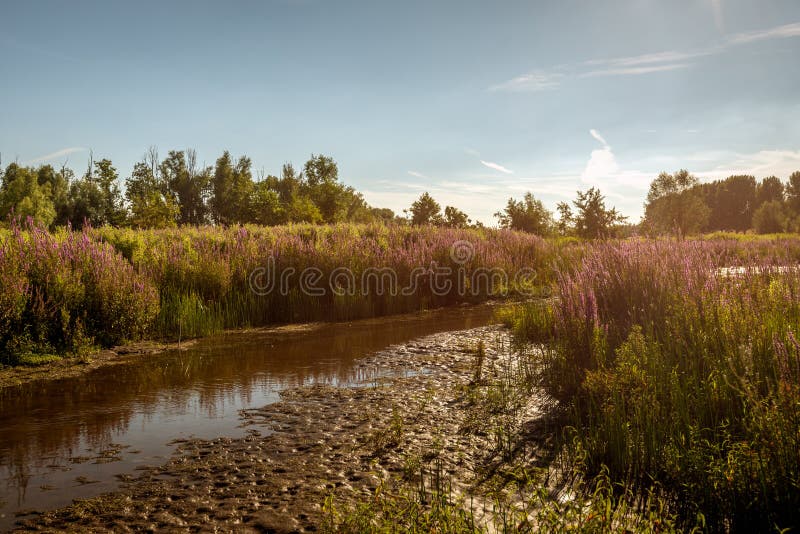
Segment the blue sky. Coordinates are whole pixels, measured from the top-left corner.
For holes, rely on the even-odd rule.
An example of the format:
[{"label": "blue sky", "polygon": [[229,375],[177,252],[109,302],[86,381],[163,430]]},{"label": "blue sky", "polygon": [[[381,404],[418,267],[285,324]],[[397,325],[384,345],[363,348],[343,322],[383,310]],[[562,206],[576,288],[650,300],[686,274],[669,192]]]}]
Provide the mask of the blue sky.
[{"label": "blue sky", "polygon": [[553,210],[557,201],[574,199],[575,191],[597,185],[621,211],[638,221],[649,182],[660,172],[687,168],[705,180],[737,173],[785,178],[800,167],[800,7],[798,0],[712,0],[396,1],[270,0],[246,2],[172,2],[4,1],[0,2],[0,146],[4,162],[69,164],[79,172],[85,167],[89,151],[113,160],[124,179],[151,144],[166,151],[193,147],[208,165],[225,149],[252,157],[254,167],[276,175],[287,160],[300,167],[312,152],[335,157],[343,180],[361,190],[370,204],[401,210],[426,189],[442,204],[458,205],[474,218],[493,224],[492,213],[530,190]]}]

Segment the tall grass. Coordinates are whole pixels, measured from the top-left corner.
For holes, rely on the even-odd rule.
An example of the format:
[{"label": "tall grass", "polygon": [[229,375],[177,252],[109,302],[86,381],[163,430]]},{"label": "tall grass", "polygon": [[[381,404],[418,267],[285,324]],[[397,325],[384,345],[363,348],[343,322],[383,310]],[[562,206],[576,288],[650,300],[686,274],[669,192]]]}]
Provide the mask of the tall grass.
[{"label": "tall grass", "polygon": [[93,344],[108,345],[143,336],[158,312],[158,292],[146,277],[136,272],[132,265],[110,246],[91,239],[87,234],[70,232],[52,235],[31,223],[26,231],[16,226],[0,240],[0,363],[16,364],[35,359],[34,355],[76,353]]},{"label": "tall grass", "polygon": [[[550,265],[555,256],[555,248],[540,238],[512,232],[491,230],[457,230],[348,224],[335,226],[294,225],[270,228],[250,226],[238,228],[190,228],[150,231],[121,230],[108,228],[90,231],[93,238],[113,244],[143,274],[157,286],[161,296],[161,311],[154,328],[161,337],[175,337],[180,330],[184,335],[202,335],[219,329],[283,322],[314,320],[345,320],[413,311],[465,301],[478,302],[485,300],[502,288],[482,284],[461,296],[457,290],[458,269],[463,268],[468,274],[479,268],[500,268],[512,275],[524,267],[535,267],[538,284],[547,284],[553,280]],[[268,266],[273,257],[276,273],[293,273],[285,292],[276,289],[265,296],[250,291],[249,276],[254,270]],[[428,275],[421,277],[416,291],[404,295],[400,290],[414,279],[414,270],[432,266],[451,268],[451,290],[442,294],[432,291]],[[390,268],[397,276],[397,291],[379,294],[373,278],[362,288],[362,278],[367,270]],[[308,295],[301,291],[298,276],[307,268],[317,268],[321,276],[317,286],[325,289],[325,295]],[[457,264],[451,256],[451,248],[458,241],[470,242],[474,254],[466,264]],[[341,291],[334,293],[329,286],[330,276],[347,268],[356,283],[350,292],[350,283],[343,275]]]},{"label": "tall grass", "polygon": [[[534,269],[537,285],[550,285],[558,247],[538,237],[502,230],[456,230],[437,228],[347,224],[335,226],[292,225],[279,227],[191,228],[144,231],[106,227],[75,232],[65,230],[52,235],[31,223],[0,235],[0,363],[21,364],[20,354],[73,353],[88,345],[106,346],[136,338],[177,339],[208,335],[222,329],[311,320],[345,320],[406,312],[464,302],[480,302],[506,291],[515,292],[513,276],[523,268]],[[292,273],[283,292],[279,286],[266,295],[251,291],[250,273],[271,266],[280,284],[280,273]],[[301,289],[299,277],[306,268],[317,268],[320,279],[314,285],[325,290],[323,295],[311,295]],[[433,291],[430,273],[417,271],[434,267],[451,269],[448,291]],[[380,269],[392,269],[399,286],[379,293],[377,277],[368,274]],[[470,273],[480,270],[501,269],[510,275],[508,283],[481,277],[472,288]],[[469,242],[470,253],[464,257],[453,256],[454,243]],[[341,277],[335,293],[330,286],[331,275],[345,271],[350,274]],[[404,294],[401,290],[416,279],[416,290]],[[459,289],[459,280],[464,280],[465,291]]]},{"label": "tall grass", "polygon": [[[779,268],[789,258],[785,248],[758,241],[747,243],[733,253],[720,242],[629,241],[588,247],[578,268],[561,271],[551,313],[532,315],[536,326],[531,332],[551,332],[553,341],[546,352],[543,383],[550,393],[573,407],[574,444],[582,453],[591,472],[607,469],[614,480],[643,491],[657,483],[669,491],[684,518],[693,518],[701,511],[712,530],[762,531],[799,525],[800,519],[800,400],[800,270]],[[743,268],[731,275],[718,269],[735,257]]]}]

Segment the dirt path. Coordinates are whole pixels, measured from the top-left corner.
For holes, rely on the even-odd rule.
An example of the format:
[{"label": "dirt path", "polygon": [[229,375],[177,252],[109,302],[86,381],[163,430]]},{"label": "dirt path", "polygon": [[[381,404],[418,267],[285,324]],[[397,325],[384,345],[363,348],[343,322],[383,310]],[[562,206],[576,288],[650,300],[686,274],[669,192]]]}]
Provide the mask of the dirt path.
[{"label": "dirt path", "polygon": [[[119,531],[148,530],[183,532],[310,532],[318,530],[324,519],[322,503],[332,494],[342,505],[367,500],[388,481],[421,476],[424,486],[424,466],[435,460],[438,472],[454,482],[457,494],[480,494],[479,486],[491,476],[491,465],[502,460],[505,443],[489,410],[494,393],[480,389],[485,377],[501,374],[513,364],[509,333],[500,327],[491,327],[432,335],[401,346],[391,347],[364,360],[361,365],[405,370],[405,376],[349,388],[314,386],[284,391],[281,402],[242,414],[249,436],[239,439],[196,440],[181,442],[173,458],[164,466],[149,468],[118,492],[79,502],[67,508],[20,520],[19,527],[26,530]],[[515,407],[511,421],[508,409],[502,410],[504,433],[531,431],[525,426],[542,414],[542,404],[533,395],[510,400]],[[535,462],[537,454],[533,448],[515,455]],[[478,358],[478,344],[483,343],[484,358]]]}]

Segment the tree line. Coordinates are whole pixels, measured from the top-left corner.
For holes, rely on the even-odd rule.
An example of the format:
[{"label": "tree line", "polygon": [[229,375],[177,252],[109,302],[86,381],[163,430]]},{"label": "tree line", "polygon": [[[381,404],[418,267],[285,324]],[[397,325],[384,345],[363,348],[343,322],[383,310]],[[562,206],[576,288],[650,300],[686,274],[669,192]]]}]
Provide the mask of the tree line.
[{"label": "tree line", "polygon": [[254,176],[251,160],[245,156],[236,159],[226,150],[212,166],[199,166],[195,150],[171,151],[162,160],[152,147],[126,178],[124,194],[120,189],[118,172],[111,160],[90,158],[86,171],[79,177],[65,165],[59,168],[48,165],[33,167],[12,163],[0,170],[0,215],[6,220],[10,217],[31,218],[48,227],[69,225],[80,229],[84,224],[158,228],[180,225],[217,224],[221,225],[252,224],[273,225],[293,222],[320,223],[390,221],[396,218],[391,210],[371,207],[355,189],[340,182],[337,163],[326,155],[312,155],[299,172],[290,164],[283,165],[280,176],[266,175]]},{"label": "tree line", "polygon": [[647,233],[684,235],[701,232],[732,231],[742,232],[752,230],[759,233],[800,232],[800,171],[792,173],[786,183],[774,176],[767,177],[759,182],[753,175],[734,175],[722,180],[703,183],[685,169],[672,174],[662,173],[651,183],[646,202],[642,228]]},{"label": "tree line", "polygon": [[[159,228],[181,225],[233,225],[253,223],[267,226],[290,223],[383,222],[397,224],[432,225],[459,228],[482,226],[456,206],[442,206],[426,191],[399,217],[391,209],[371,207],[355,189],[340,182],[338,165],[331,157],[313,154],[299,171],[290,163],[283,165],[280,176],[253,173],[251,160],[245,156],[235,158],[227,150],[210,166],[199,165],[195,150],[170,150],[162,160],[156,148],[150,148],[125,180],[124,194],[119,187],[119,174],[111,160],[90,158],[85,172],[78,177],[66,164],[57,169],[51,165],[24,166],[14,162],[0,169],[0,217],[4,220],[30,217],[50,228],[67,225],[80,229],[84,224]],[[760,233],[800,232],[800,171],[793,173],[785,184],[774,175],[758,182],[754,176],[734,176],[704,184],[685,169],[671,174],[663,172],[651,182],[645,205],[645,214],[639,225],[631,225],[615,208],[606,206],[605,198],[597,188],[577,192],[576,200],[557,204],[557,217],[529,192],[520,200],[510,198],[504,209],[494,214],[501,227],[537,234],[598,238],[635,233],[684,235],[701,232],[753,230]]]}]

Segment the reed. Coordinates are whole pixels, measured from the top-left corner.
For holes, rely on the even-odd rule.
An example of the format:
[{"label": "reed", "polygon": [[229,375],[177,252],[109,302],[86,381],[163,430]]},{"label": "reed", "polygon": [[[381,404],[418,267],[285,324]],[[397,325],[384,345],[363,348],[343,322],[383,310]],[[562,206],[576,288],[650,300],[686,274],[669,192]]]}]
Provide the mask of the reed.
[{"label": "reed", "polygon": [[[168,340],[205,336],[224,329],[303,321],[348,320],[407,312],[465,302],[476,303],[529,288],[530,278],[536,286],[547,287],[554,281],[552,268],[559,247],[538,237],[504,230],[461,230],[426,227],[345,224],[333,226],[293,225],[274,227],[190,227],[148,231],[107,227],[74,232],[67,229],[51,234],[30,221],[0,235],[0,363],[19,364],[23,354],[74,354],[89,346],[108,346],[143,337]],[[279,285],[281,273],[291,273],[283,290],[277,286],[266,295],[251,290],[251,273],[271,266]],[[319,277],[314,286],[323,290],[321,296],[303,290],[299,277],[308,269],[315,269]],[[443,291],[432,287],[431,267],[451,269],[440,280],[451,287]],[[388,284],[380,291],[382,269],[394,272],[395,288]],[[524,289],[513,277],[523,269],[531,269],[534,276],[526,278]],[[492,269],[509,273],[507,281],[490,277]],[[466,243],[466,255],[456,256],[453,246]],[[487,276],[472,278],[471,273],[484,271]],[[417,281],[413,291],[401,291]]]},{"label": "reed", "polygon": [[[519,331],[541,341],[540,331],[552,332],[552,341],[543,353],[542,385],[571,409],[574,429],[569,439],[584,457],[589,474],[607,470],[613,481],[643,493],[657,483],[672,495],[672,505],[686,521],[703,514],[710,530],[761,531],[796,526],[800,520],[800,381],[800,272],[788,264],[794,249],[781,241],[752,240],[736,243],[703,240],[686,242],[664,241],[629,241],[588,246],[578,267],[560,272],[550,314],[532,311],[532,304],[516,314],[518,323],[532,315],[536,328]],[[735,271],[719,270],[733,263],[741,267]]]}]

